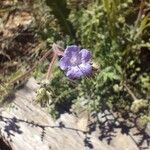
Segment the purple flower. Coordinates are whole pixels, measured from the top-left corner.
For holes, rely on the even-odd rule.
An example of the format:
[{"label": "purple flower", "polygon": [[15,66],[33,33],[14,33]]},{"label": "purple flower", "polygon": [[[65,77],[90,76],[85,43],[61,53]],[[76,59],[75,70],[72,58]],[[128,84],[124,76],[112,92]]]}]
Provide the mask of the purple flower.
[{"label": "purple flower", "polygon": [[81,49],[81,51],[79,47],[75,45],[70,45],[72,46],[67,46],[67,47],[64,52],[63,57],[60,59],[59,64],[60,68],[65,71],[66,76],[70,78],[70,79],[74,79],[82,77],[88,75],[90,75],[92,71],[92,67],[90,63],[91,58],[92,56],[91,57],[91,52],[86,49]]}]

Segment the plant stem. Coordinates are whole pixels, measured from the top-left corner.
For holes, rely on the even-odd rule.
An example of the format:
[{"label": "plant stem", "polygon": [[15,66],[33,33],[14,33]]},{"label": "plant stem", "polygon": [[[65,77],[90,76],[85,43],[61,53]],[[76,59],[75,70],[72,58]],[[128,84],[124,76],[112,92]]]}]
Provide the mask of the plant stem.
[{"label": "plant stem", "polygon": [[58,46],[54,43],[52,46],[53,52],[53,57],[51,63],[49,65],[46,78],[48,80],[49,79],[52,72],[52,68],[58,56],[62,56],[63,54],[63,52],[59,50]]},{"label": "plant stem", "polygon": [[134,101],[138,99],[131,90],[130,90],[126,84],[124,84],[124,86],[130,95],[133,99]]}]

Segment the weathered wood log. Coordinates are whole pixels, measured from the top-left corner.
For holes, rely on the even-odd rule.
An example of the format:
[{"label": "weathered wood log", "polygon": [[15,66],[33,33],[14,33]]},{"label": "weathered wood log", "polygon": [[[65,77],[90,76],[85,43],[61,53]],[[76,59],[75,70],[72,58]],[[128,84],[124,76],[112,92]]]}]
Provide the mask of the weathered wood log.
[{"label": "weathered wood log", "polygon": [[[50,150],[48,149],[57,150],[78,150],[76,149],[85,150],[89,149],[102,150],[138,150],[139,145],[133,140],[134,136],[134,132],[131,134],[122,134],[120,128],[115,128],[109,131],[106,137],[101,137],[109,129],[105,128],[99,130],[97,129],[90,134],[86,134],[85,132],[87,124],[87,118],[83,116],[79,119],[71,114],[64,114],[56,121],[53,120],[50,115],[43,110],[37,105],[33,102],[33,98],[35,94],[36,89],[39,87],[35,80],[32,77],[23,88],[19,90],[15,93],[15,97],[9,106],[7,106],[0,108],[0,122],[1,138],[6,141],[10,146],[12,150]],[[4,150],[6,149],[2,149],[2,145],[0,145],[0,149]],[[135,138],[138,140],[142,136]],[[102,118],[102,115],[99,117]],[[147,149],[149,148],[147,145]]]}]

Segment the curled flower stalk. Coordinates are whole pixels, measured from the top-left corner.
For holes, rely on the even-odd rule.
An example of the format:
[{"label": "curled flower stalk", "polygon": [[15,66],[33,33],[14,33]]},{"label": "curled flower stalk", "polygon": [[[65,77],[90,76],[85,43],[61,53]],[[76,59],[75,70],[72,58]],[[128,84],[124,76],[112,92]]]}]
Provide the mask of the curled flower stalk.
[{"label": "curled flower stalk", "polygon": [[50,64],[49,65],[46,77],[47,81],[49,79],[52,72],[52,68],[58,56],[63,56],[63,53],[55,43],[52,45],[53,55],[52,60]]}]

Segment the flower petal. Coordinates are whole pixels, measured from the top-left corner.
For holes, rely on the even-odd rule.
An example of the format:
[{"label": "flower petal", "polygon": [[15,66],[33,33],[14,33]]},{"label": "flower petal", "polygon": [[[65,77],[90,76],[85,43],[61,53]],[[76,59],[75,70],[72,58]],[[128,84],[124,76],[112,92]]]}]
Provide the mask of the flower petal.
[{"label": "flower petal", "polygon": [[92,56],[91,52],[86,49],[82,49],[79,54],[81,55],[81,59],[83,63],[84,61],[84,63],[90,61],[90,60]]},{"label": "flower petal", "polygon": [[64,56],[71,57],[79,54],[80,48],[79,47],[75,45],[70,45],[72,46],[67,46],[67,47],[64,52]]},{"label": "flower petal", "polygon": [[92,66],[88,63],[83,63],[85,64],[81,64],[78,66],[74,66],[67,70],[66,74],[70,79],[74,79],[79,78],[84,76],[89,75],[92,73]]},{"label": "flower petal", "polygon": [[73,66],[75,67],[71,67],[66,73],[66,76],[70,78],[70,79],[74,79],[82,77],[84,74],[83,73],[78,66]]},{"label": "flower petal", "polygon": [[92,65],[91,65],[88,63],[83,63],[79,65],[79,67],[82,72],[84,76],[89,75],[92,73]]},{"label": "flower petal", "polygon": [[62,70],[67,70],[70,65],[71,65],[68,57],[62,57],[59,61],[59,65]]}]

